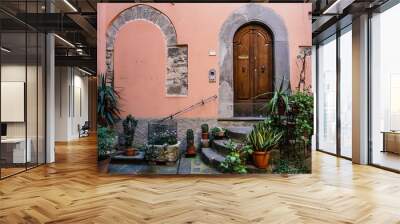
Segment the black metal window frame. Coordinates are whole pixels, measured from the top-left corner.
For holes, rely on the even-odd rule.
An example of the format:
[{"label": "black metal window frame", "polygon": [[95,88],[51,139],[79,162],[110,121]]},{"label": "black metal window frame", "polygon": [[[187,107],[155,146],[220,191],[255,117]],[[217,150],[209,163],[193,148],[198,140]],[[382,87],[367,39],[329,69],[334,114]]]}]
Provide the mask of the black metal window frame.
[{"label": "black metal window frame", "polygon": [[[349,160],[353,159],[342,155],[341,150],[341,133],[340,102],[341,104],[340,97],[340,80],[341,74],[340,51],[340,37],[344,34],[351,31],[352,23],[346,24],[343,28],[338,23],[334,25],[336,31],[330,35],[329,35],[318,41],[316,45],[316,91],[315,95],[316,99],[316,133],[316,150],[318,151]],[[329,152],[319,147],[319,128],[320,130],[319,123],[319,94],[321,91],[319,84],[319,48],[321,44],[325,42],[329,42],[330,41],[336,41],[336,62],[335,60],[336,68],[336,128],[336,153]],[[349,20],[346,17],[345,20]]]},{"label": "black metal window frame", "polygon": [[[8,178],[27,171],[31,169],[36,168],[47,163],[47,33],[42,32],[29,25],[26,23],[24,23],[24,30],[19,31],[25,35],[25,70],[24,105],[25,139],[25,166],[24,170],[19,171],[3,177],[2,169],[0,166],[0,180]],[[36,139],[36,163],[32,166],[28,166],[27,160],[28,134],[28,127],[27,123],[28,119],[27,108],[27,89],[28,61],[28,34],[34,34],[36,37],[36,106],[36,136],[32,137]],[[43,163],[39,163],[39,93],[39,68],[38,70],[39,62],[39,37],[42,33],[43,40],[42,42],[44,50],[42,48],[41,52],[43,53],[42,58],[44,61],[42,71],[42,79],[44,91],[42,96],[43,110],[44,116],[40,118],[44,125],[43,136],[43,146],[42,152],[44,153],[43,158]],[[25,17],[27,14],[27,3],[36,3],[36,11],[39,12],[39,2],[43,2],[45,1],[33,0],[26,0],[20,2],[25,4]],[[0,45],[2,45],[2,34],[7,32],[2,31],[0,22]],[[0,54],[0,68],[3,66],[2,61],[3,63],[1,52]],[[0,70],[0,83],[2,78],[1,69]],[[2,147],[0,143],[0,159],[1,157],[1,149]],[[1,102],[1,92],[0,94],[0,104]],[[1,114],[0,117],[0,123],[2,123],[1,120]],[[46,9],[47,12],[47,6]],[[1,111],[1,105],[0,108]]]}]

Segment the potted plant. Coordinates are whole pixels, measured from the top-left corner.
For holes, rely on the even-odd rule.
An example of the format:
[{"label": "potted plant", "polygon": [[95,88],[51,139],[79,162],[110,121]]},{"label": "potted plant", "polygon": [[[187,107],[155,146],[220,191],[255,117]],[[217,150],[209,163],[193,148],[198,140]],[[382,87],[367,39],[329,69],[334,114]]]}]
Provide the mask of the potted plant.
[{"label": "potted plant", "polygon": [[294,131],[297,139],[304,139],[308,144],[308,138],[312,135],[313,131],[313,112],[314,100],[312,94],[307,89],[296,92],[289,97],[290,102],[291,106],[297,110],[293,111],[295,123]]},{"label": "potted plant", "polygon": [[201,125],[202,137],[202,139],[209,139],[209,128],[208,124],[205,123]]},{"label": "potted plant", "polygon": [[268,103],[266,105],[268,113],[273,114],[283,115],[287,113],[290,109],[289,101],[289,97],[288,90],[283,88],[283,86],[284,82],[282,81],[280,86],[279,89],[274,92],[273,91],[272,97]]},{"label": "potted plant", "polygon": [[100,160],[107,159],[109,156],[114,150],[117,140],[116,141],[116,136],[114,130],[108,127],[103,127],[99,126],[97,131],[98,151],[98,160]]},{"label": "potted plant", "polygon": [[230,141],[225,145],[229,150],[229,154],[225,157],[225,160],[220,163],[220,168],[221,168],[223,172],[230,173],[234,173],[243,174],[247,173],[247,169],[246,162],[247,158],[252,152],[252,147],[248,145],[238,144],[232,142],[232,140],[228,140]]},{"label": "potted plant", "polygon": [[147,160],[152,163],[159,162],[167,162],[171,164],[176,162],[178,158],[179,153],[180,143],[177,139],[177,134],[175,130],[170,130],[166,130],[158,131],[151,134],[148,144],[145,148],[146,148],[145,156]]},{"label": "potted plant", "polygon": [[247,137],[247,141],[253,148],[253,161],[256,167],[262,169],[266,169],[269,164],[270,153],[272,149],[278,145],[283,135],[282,132],[272,128],[264,123],[261,122],[255,125],[253,130],[249,134]]},{"label": "potted plant", "polygon": [[205,123],[201,125],[201,146],[204,148],[208,148],[209,146],[209,128],[208,124]]},{"label": "potted plant", "polygon": [[196,155],[196,149],[194,145],[194,133],[192,129],[188,129],[186,133],[187,146],[186,151],[186,157],[192,157]]},{"label": "potted plant", "polygon": [[133,116],[129,114],[122,122],[124,135],[125,141],[125,145],[126,149],[125,150],[125,154],[128,156],[132,156],[136,155],[137,151],[138,150],[134,148],[132,144],[134,139],[135,130],[137,125],[137,121]]},{"label": "potted plant", "polygon": [[109,81],[111,78],[103,74],[99,74],[99,81],[97,91],[98,95],[97,104],[97,108],[98,124],[103,127],[113,127],[116,123],[120,121],[120,117],[119,100],[120,97],[118,92],[114,89]]},{"label": "potted plant", "polygon": [[225,129],[224,129],[220,127],[213,127],[211,130],[212,136],[217,139],[222,139],[225,135]]}]

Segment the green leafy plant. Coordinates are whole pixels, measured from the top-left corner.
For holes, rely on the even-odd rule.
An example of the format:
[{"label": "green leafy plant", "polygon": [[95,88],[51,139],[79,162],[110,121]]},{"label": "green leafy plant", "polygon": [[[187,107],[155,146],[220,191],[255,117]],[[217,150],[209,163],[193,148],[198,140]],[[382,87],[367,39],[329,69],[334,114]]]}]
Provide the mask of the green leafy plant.
[{"label": "green leafy plant", "polygon": [[220,168],[224,171],[222,172],[234,173],[243,174],[247,173],[246,160],[249,154],[253,152],[251,146],[247,145],[236,144],[230,140],[226,145],[226,146],[230,151],[228,155],[226,156],[224,161],[220,163]]},{"label": "green leafy plant", "polygon": [[283,132],[274,129],[270,126],[263,122],[262,122],[255,124],[253,130],[249,133],[246,140],[253,147],[254,151],[265,152],[271,151],[274,147],[278,145],[283,135]]},{"label": "green leafy plant", "polygon": [[211,130],[211,132],[212,136],[216,137],[218,137],[216,136],[221,137],[220,135],[223,135],[225,132],[227,130],[221,127],[213,127]]},{"label": "green leafy plant", "polygon": [[297,139],[304,139],[307,143],[309,140],[309,136],[311,136],[313,132],[313,112],[314,100],[312,95],[307,88],[306,90],[302,91],[297,91],[292,95],[291,95],[289,99],[294,117],[295,117],[295,134]]},{"label": "green leafy plant", "polygon": [[128,147],[132,147],[133,139],[134,141],[135,130],[137,126],[138,121],[131,115],[129,114],[123,121],[122,123],[123,127],[125,142],[125,146]]},{"label": "green leafy plant", "polygon": [[112,129],[108,127],[99,127],[97,131],[98,147],[98,151],[99,159],[108,156],[112,151],[115,144],[115,131]]},{"label": "green leafy plant", "polygon": [[104,74],[99,74],[98,93],[97,107],[98,121],[98,125],[105,127],[113,127],[120,119],[119,98],[120,98],[119,94],[112,86],[109,80],[111,79]]},{"label": "green leafy plant", "polygon": [[209,132],[209,128],[208,124],[205,123],[201,125],[202,134],[203,133],[208,133]]}]

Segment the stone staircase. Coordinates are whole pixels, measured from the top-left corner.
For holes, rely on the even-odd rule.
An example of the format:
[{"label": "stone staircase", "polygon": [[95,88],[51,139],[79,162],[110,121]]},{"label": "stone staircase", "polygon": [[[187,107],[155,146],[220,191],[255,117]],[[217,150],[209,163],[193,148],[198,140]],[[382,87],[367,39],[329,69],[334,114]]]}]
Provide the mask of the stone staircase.
[{"label": "stone staircase", "polygon": [[227,130],[226,135],[227,137],[223,139],[213,140],[210,148],[202,148],[201,152],[200,154],[203,161],[213,167],[219,169],[219,164],[223,161],[225,160],[226,155],[228,155],[230,151],[230,150],[226,145],[229,141],[230,140],[231,140],[236,143],[242,143],[245,139],[248,133],[250,133],[252,129],[252,127],[228,127]]}]

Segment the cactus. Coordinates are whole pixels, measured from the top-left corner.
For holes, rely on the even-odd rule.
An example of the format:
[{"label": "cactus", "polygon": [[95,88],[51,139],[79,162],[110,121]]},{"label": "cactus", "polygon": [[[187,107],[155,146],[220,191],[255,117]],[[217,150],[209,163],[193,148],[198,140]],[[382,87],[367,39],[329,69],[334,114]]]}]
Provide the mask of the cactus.
[{"label": "cactus", "polygon": [[194,144],[194,133],[192,129],[188,129],[186,133],[186,137],[188,145],[190,144]]},{"label": "cactus", "polygon": [[205,123],[201,125],[202,134],[203,133],[208,133],[209,132],[209,128],[208,124]]},{"label": "cactus", "polygon": [[133,116],[129,114],[123,121],[123,127],[125,142],[125,146],[127,147],[131,147],[134,139],[135,130],[138,122]]}]

